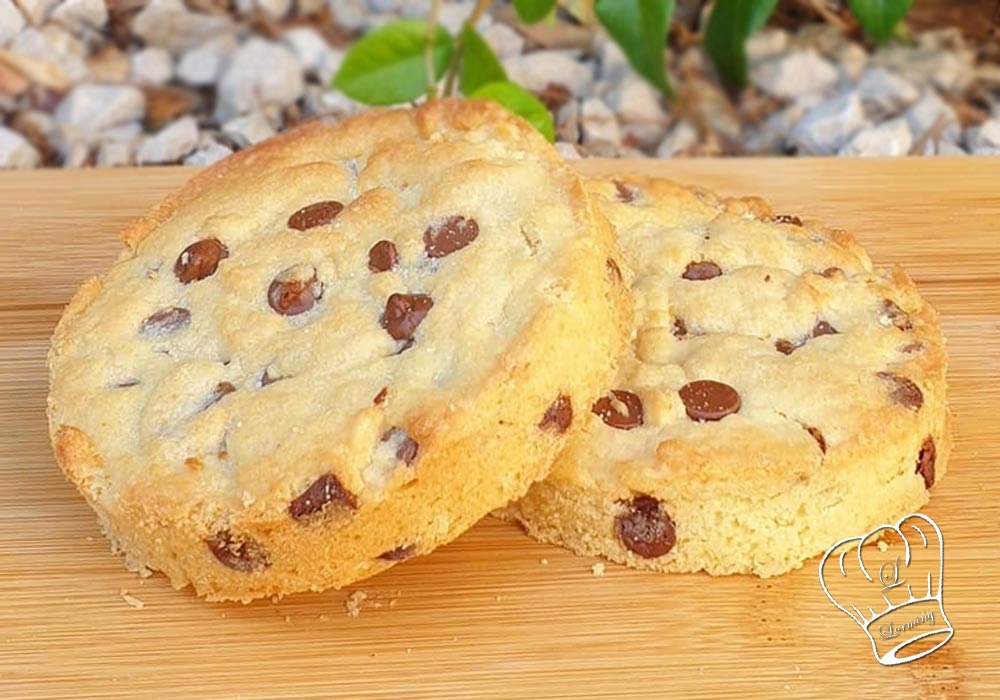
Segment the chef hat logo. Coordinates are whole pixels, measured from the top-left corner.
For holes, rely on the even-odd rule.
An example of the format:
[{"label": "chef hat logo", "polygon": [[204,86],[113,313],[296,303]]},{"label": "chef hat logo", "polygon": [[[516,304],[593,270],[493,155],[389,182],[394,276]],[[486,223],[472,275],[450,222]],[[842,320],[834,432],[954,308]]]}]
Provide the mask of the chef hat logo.
[{"label": "chef hat logo", "polygon": [[943,609],[943,540],[939,527],[929,518],[919,513],[904,517],[894,525],[883,525],[862,536],[844,539],[831,547],[820,562],[819,576],[822,587],[833,603],[862,627],[871,641],[876,658],[882,665],[896,665],[916,660],[932,653],[949,641],[954,633]]}]

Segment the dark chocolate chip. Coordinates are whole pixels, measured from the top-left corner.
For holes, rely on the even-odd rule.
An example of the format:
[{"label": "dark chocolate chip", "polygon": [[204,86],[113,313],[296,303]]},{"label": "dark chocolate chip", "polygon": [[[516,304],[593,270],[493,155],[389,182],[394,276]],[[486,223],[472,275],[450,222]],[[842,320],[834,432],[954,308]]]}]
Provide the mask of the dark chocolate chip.
[{"label": "dark chocolate chip", "polygon": [[388,442],[394,440],[398,441],[398,446],[395,455],[398,460],[404,462],[407,466],[411,466],[416,459],[419,449],[419,445],[404,429],[397,427],[392,427],[383,434],[381,438],[381,442]]},{"label": "dark chocolate chip", "polygon": [[368,264],[368,269],[374,273],[384,272],[395,268],[398,262],[398,252],[394,243],[387,240],[380,240],[372,246],[369,251]]},{"label": "dark chocolate chip", "polygon": [[929,489],[934,485],[935,480],[936,447],[932,437],[927,437],[922,445],[918,455],[917,463],[915,473],[921,476],[925,484],[925,488]]},{"label": "dark chocolate chip", "polygon": [[285,378],[278,376],[270,374],[270,368],[266,368],[263,373],[259,382],[259,386],[262,388],[267,386],[279,380]]},{"label": "dark chocolate chip", "polygon": [[308,311],[323,297],[324,284],[318,280],[314,271],[312,277],[307,280],[298,279],[292,276],[295,268],[289,268],[281,273],[271,282],[267,294],[268,303],[273,310],[284,316],[294,316]]},{"label": "dark chocolate chip", "polygon": [[215,238],[210,238],[197,241],[190,245],[181,252],[176,261],[174,269],[175,275],[181,283],[186,284],[206,278],[215,273],[221,260],[228,258],[229,252],[225,245]]},{"label": "dark chocolate chip", "polygon": [[820,319],[814,326],[811,337],[815,338],[826,335],[838,334],[837,329],[827,322]]},{"label": "dark chocolate chip", "polygon": [[344,208],[341,202],[333,200],[325,200],[304,207],[292,214],[288,220],[287,224],[289,228],[302,231],[331,223]]},{"label": "dark chocolate chip", "polygon": [[821,431],[817,428],[806,425],[805,429],[813,438],[817,443],[821,452],[825,454],[827,450],[827,445],[824,437]]},{"label": "dark chocolate chip", "polygon": [[127,388],[136,386],[140,383],[138,379],[134,378],[130,378],[121,381],[113,386],[116,388]]},{"label": "dark chocolate chip", "polygon": [[670,552],[676,544],[676,535],[675,526],[668,513],[663,509],[660,502],[648,495],[639,495],[623,504],[627,510],[615,518],[615,528],[618,539],[629,551],[648,559],[660,557]]},{"label": "dark chocolate chip", "polygon": [[458,216],[451,216],[441,222],[430,226],[425,230],[423,238],[426,253],[429,258],[440,258],[462,249],[474,241],[479,233],[478,225],[475,219]]},{"label": "dark chocolate chip", "polygon": [[236,536],[228,530],[222,530],[213,537],[205,540],[205,544],[220,563],[229,568],[244,573],[251,573],[263,571],[270,566],[268,554],[262,545],[253,539],[246,536]]},{"label": "dark chocolate chip", "polygon": [[223,397],[236,391],[236,387],[231,383],[227,381],[218,383],[203,405],[201,410],[204,410],[219,402]]},{"label": "dark chocolate chip", "polygon": [[923,406],[923,394],[920,388],[910,379],[892,372],[878,372],[876,376],[886,382],[889,389],[890,395],[894,402],[907,409],[918,410]]},{"label": "dark chocolate chip", "polygon": [[614,182],[616,189],[616,196],[619,201],[623,203],[630,203],[634,201],[638,193],[638,189],[628,185],[616,179]]},{"label": "dark chocolate chip", "polygon": [[623,280],[623,276],[620,268],[614,259],[608,258],[606,261],[606,266],[611,279],[620,284]]},{"label": "dark chocolate chip", "polygon": [[881,312],[892,325],[903,331],[912,331],[913,325],[911,317],[905,312],[894,302],[888,299],[884,299],[882,303]]},{"label": "dark chocolate chip", "polygon": [[682,275],[684,279],[696,281],[708,280],[722,275],[721,269],[715,262],[709,261],[690,262],[686,267]]},{"label": "dark chocolate chip", "polygon": [[383,387],[376,395],[373,400],[373,405],[381,405],[385,400],[387,396],[388,392],[388,387]]},{"label": "dark chocolate chip", "polygon": [[189,326],[191,315],[188,309],[180,307],[166,307],[154,313],[143,320],[140,327],[140,333],[146,335],[158,335],[171,333]]},{"label": "dark chocolate chip", "polygon": [[288,509],[289,515],[296,520],[305,520],[331,507],[340,507],[352,510],[357,509],[357,501],[354,495],[345,489],[334,474],[330,473],[323,475],[316,480],[301,494],[290,502]]},{"label": "dark chocolate chip", "polygon": [[573,413],[570,396],[564,394],[560,394],[547,409],[538,425],[541,430],[562,434],[566,432],[572,423]]},{"label": "dark chocolate chip", "polygon": [[739,411],[741,406],[741,399],[739,393],[732,387],[724,383],[712,380],[697,380],[684,385],[679,391],[679,395],[685,406],[688,417],[697,421],[716,421]]},{"label": "dark chocolate chip", "polygon": [[672,328],[672,334],[678,339],[684,339],[688,334],[688,330],[685,321],[680,318],[676,318],[673,323]]},{"label": "dark chocolate chip", "polygon": [[789,355],[800,346],[786,339],[779,339],[775,341],[775,349],[785,355]]},{"label": "dark chocolate chip", "polygon": [[434,303],[430,296],[422,294],[405,294],[393,293],[387,300],[384,312],[380,319],[380,324],[394,340],[408,340],[412,338],[414,333]]},{"label": "dark chocolate chip", "polygon": [[920,342],[914,342],[906,345],[901,348],[901,352],[908,354],[915,354],[920,352],[924,350],[924,345]]},{"label": "dark chocolate chip", "polygon": [[778,215],[774,217],[773,221],[777,223],[785,224],[789,224],[800,227],[803,225],[801,220],[798,216],[788,215]]},{"label": "dark chocolate chip", "polygon": [[820,275],[826,278],[831,278],[838,274],[843,274],[842,268],[837,267],[829,267],[820,272]]},{"label": "dark chocolate chip", "polygon": [[411,557],[416,551],[416,545],[403,545],[379,554],[378,558],[385,561],[400,561]]},{"label": "dark chocolate chip", "polygon": [[624,430],[630,430],[644,425],[644,411],[640,397],[631,392],[623,390],[610,390],[610,396],[606,395],[595,401],[591,408],[592,412],[599,416],[605,424],[613,428]]}]

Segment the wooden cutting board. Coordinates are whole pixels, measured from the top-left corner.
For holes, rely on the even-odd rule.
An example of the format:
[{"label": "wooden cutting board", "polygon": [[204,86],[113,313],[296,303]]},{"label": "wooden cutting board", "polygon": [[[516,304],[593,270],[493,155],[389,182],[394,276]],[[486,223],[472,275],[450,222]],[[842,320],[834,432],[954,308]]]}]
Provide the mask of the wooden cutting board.
[{"label": "wooden cutting board", "polygon": [[[942,315],[952,359],[950,378],[958,441],[948,474],[923,512],[937,521],[945,539],[944,607],[956,631],[951,643],[923,660],[895,667],[880,667],[862,630],[828,601],[819,584],[816,559],[791,575],[769,580],[641,573],[608,564],[603,576],[593,575],[592,560],[532,542],[514,526],[487,519],[451,545],[342,592],[294,596],[276,603],[208,604],[169,587],[159,575],[141,581],[112,556],[87,507],[60,473],[50,454],[44,412],[47,341],[64,303],[83,278],[105,270],[118,253],[117,230],[191,175],[184,168],[0,174],[0,698],[568,698],[757,697],[1000,698],[1000,549],[997,534],[1000,482],[1000,159],[929,159],[835,160],[589,161],[578,166],[589,175],[640,172],[689,181],[730,194],[758,194],[769,198],[780,212],[814,216],[856,232],[878,263],[903,262]],[[345,600],[366,593],[358,618],[345,613]]]}]

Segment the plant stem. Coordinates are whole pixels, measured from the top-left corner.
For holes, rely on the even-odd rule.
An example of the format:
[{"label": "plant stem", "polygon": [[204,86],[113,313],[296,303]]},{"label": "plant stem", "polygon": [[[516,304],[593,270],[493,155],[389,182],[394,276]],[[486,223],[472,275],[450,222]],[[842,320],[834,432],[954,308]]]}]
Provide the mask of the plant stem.
[{"label": "plant stem", "polygon": [[[455,86],[458,76],[463,50],[463,44],[461,32],[456,39],[453,55],[448,70],[444,91],[445,96],[451,96],[454,94]],[[464,24],[473,28],[492,3],[492,0],[478,0],[476,4]]]},{"label": "plant stem", "polygon": [[438,96],[434,65],[434,47],[438,24],[438,20],[441,4],[441,0],[432,0],[427,25],[427,35],[424,53],[425,71],[427,83],[427,95],[428,99],[434,99]]}]

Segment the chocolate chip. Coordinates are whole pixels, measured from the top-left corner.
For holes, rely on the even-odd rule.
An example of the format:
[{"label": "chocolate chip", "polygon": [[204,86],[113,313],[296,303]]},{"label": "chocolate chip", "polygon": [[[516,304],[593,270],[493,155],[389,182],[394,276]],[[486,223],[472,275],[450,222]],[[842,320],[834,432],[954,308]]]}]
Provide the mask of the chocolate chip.
[{"label": "chocolate chip", "polygon": [[688,334],[688,330],[685,321],[680,318],[676,318],[673,323],[672,328],[672,334],[678,339],[684,339]]},{"label": "chocolate chip", "polygon": [[685,405],[688,418],[699,421],[716,421],[739,411],[741,406],[741,399],[739,393],[729,385],[712,380],[698,380],[684,385],[679,391],[679,395]]},{"label": "chocolate chip", "polygon": [[221,260],[229,257],[229,250],[217,239],[211,238],[197,241],[183,250],[177,258],[174,269],[175,275],[181,283],[186,284],[206,278],[215,273]]},{"label": "chocolate chip", "polygon": [[302,231],[331,223],[344,208],[341,202],[333,200],[325,200],[304,207],[292,214],[288,220],[287,224],[289,228]]},{"label": "chocolate chip", "polygon": [[917,462],[915,473],[921,476],[925,484],[925,488],[929,489],[934,485],[935,480],[936,447],[932,437],[927,437],[924,442],[919,452]]},{"label": "chocolate chip", "polygon": [[379,554],[378,558],[385,561],[400,561],[411,557],[416,551],[416,545],[403,545]]},{"label": "chocolate chip", "polygon": [[415,331],[429,311],[433,306],[433,301],[430,296],[421,294],[405,294],[393,293],[387,300],[384,312],[380,319],[380,324],[394,340],[408,340],[412,338]]},{"label": "chocolate chip", "polygon": [[200,410],[205,410],[220,401],[223,397],[236,391],[236,387],[231,383],[227,381],[224,381],[217,384],[216,386],[203,404]]},{"label": "chocolate chip", "polygon": [[388,391],[388,387],[383,387],[373,399],[373,405],[381,405],[385,400],[387,396]]},{"label": "chocolate chip", "polygon": [[617,536],[624,547],[641,557],[649,559],[660,557],[670,552],[676,544],[676,535],[675,526],[668,513],[662,509],[660,502],[648,495],[639,495],[624,504],[626,511],[615,518],[615,528]]},{"label": "chocolate chip", "polygon": [[541,430],[562,434],[566,432],[572,423],[573,413],[570,396],[561,393],[547,409],[538,425]]},{"label": "chocolate chip", "polygon": [[718,265],[711,261],[690,262],[681,276],[685,279],[695,281],[699,281],[711,279],[720,276],[722,272]]},{"label": "chocolate chip", "polygon": [[616,194],[618,200],[623,203],[630,203],[634,201],[638,193],[637,188],[629,186],[618,180],[615,180]]},{"label": "chocolate chip", "polygon": [[381,438],[381,442],[398,441],[398,446],[395,453],[398,460],[404,462],[407,466],[411,466],[416,459],[419,449],[418,443],[412,438],[408,434],[404,429],[397,427],[392,427],[383,434]]},{"label": "chocolate chip", "polygon": [[894,302],[888,299],[883,299],[881,309],[881,314],[884,319],[884,323],[890,323],[902,331],[908,331],[912,330],[913,326],[911,317],[905,312]]},{"label": "chocolate chip", "polygon": [[393,269],[397,265],[398,259],[398,252],[395,244],[387,240],[380,240],[369,249],[368,268],[374,273],[384,272]]},{"label": "chocolate chip", "polygon": [[611,390],[609,395],[599,398],[592,406],[591,410],[601,418],[604,423],[613,428],[624,430],[630,430],[644,425],[644,412],[641,400],[636,394],[623,390]]},{"label": "chocolate chip", "polygon": [[843,274],[842,268],[837,267],[829,267],[820,272],[820,275],[826,278],[831,278],[839,274]]},{"label": "chocolate chip", "polygon": [[623,280],[623,276],[620,268],[616,261],[609,257],[606,261],[606,267],[611,278],[613,280],[617,283],[621,283]]},{"label": "chocolate chip", "polygon": [[820,319],[815,325],[812,331],[811,337],[815,338],[826,335],[838,334],[837,329],[827,322]]},{"label": "chocolate chip", "polygon": [[924,345],[920,342],[914,342],[906,345],[901,348],[901,352],[908,354],[915,354],[920,352],[924,350]]},{"label": "chocolate chip", "polygon": [[805,429],[814,439],[817,443],[822,453],[826,453],[827,449],[827,445],[824,437],[821,431],[817,428],[806,425]]},{"label": "chocolate chip", "polygon": [[213,537],[205,540],[205,544],[220,563],[229,568],[244,573],[251,573],[263,571],[270,566],[268,554],[262,545],[253,539],[246,536],[236,536],[228,530],[222,530]]},{"label": "chocolate chip", "polygon": [[269,287],[267,295],[268,302],[272,309],[283,316],[294,316],[308,311],[322,298],[324,287],[318,280],[314,271],[312,277],[307,280],[299,279],[293,276],[295,268],[289,268],[275,277]]},{"label": "chocolate chip", "polygon": [[479,231],[477,222],[473,219],[460,216],[452,216],[439,223],[431,225],[425,230],[423,238],[426,254],[431,258],[441,258],[464,248],[477,238]]},{"label": "chocolate chip", "polygon": [[320,477],[315,481],[301,494],[290,502],[287,513],[295,520],[306,520],[330,507],[338,506],[351,510],[357,509],[357,501],[354,495],[345,489],[334,474],[328,473]]},{"label": "chocolate chip", "polygon": [[140,333],[146,335],[158,335],[170,333],[180,330],[188,326],[190,322],[191,315],[188,309],[180,307],[167,307],[152,314],[143,320],[140,326]]},{"label": "chocolate chip", "polygon": [[779,339],[775,341],[775,349],[785,355],[789,355],[800,346],[785,339]]},{"label": "chocolate chip", "polygon": [[266,368],[263,373],[259,382],[259,387],[262,388],[267,386],[283,378],[278,376],[272,375],[270,372],[270,368]]},{"label": "chocolate chip", "polygon": [[114,385],[115,388],[128,388],[136,386],[140,383],[138,379],[133,378],[129,378],[122,381]]},{"label": "chocolate chip", "polygon": [[773,221],[777,223],[785,224],[789,224],[800,227],[803,225],[801,220],[798,216],[786,215],[778,215],[774,217]]},{"label": "chocolate chip", "polygon": [[887,383],[891,397],[895,403],[907,409],[918,410],[923,406],[923,394],[920,388],[910,379],[892,372],[878,372],[876,376]]}]

